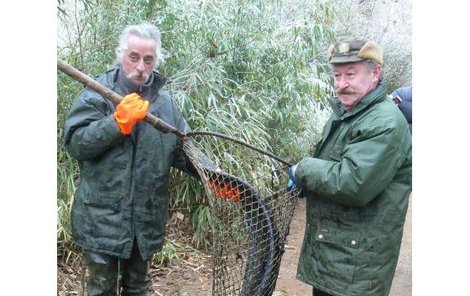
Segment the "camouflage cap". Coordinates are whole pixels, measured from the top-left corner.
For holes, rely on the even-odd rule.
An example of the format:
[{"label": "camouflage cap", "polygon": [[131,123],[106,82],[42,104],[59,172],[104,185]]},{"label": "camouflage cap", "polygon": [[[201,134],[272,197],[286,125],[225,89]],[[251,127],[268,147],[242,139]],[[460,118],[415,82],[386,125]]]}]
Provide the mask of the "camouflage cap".
[{"label": "camouflage cap", "polygon": [[357,62],[365,60],[371,60],[375,61],[381,65],[383,65],[383,61],[382,50],[375,42],[355,39],[353,40],[346,40],[337,42],[329,47],[327,54],[328,60],[330,64],[335,64]]}]

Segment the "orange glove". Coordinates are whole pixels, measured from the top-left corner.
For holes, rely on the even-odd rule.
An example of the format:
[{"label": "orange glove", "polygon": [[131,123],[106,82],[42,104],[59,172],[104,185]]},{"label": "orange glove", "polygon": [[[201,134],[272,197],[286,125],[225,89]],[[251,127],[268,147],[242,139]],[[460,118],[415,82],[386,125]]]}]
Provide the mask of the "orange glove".
[{"label": "orange glove", "polygon": [[238,202],[240,198],[240,196],[239,192],[237,188],[232,188],[230,182],[226,181],[222,184],[219,184],[219,182],[210,180],[209,183],[209,187],[210,189],[215,188],[215,195],[217,198],[221,198],[226,200],[233,199],[234,202]]},{"label": "orange glove", "polygon": [[133,126],[139,121],[146,117],[149,106],[149,102],[141,99],[135,92],[124,97],[124,99],[118,104],[114,113],[115,118],[123,135],[127,135],[131,134]]}]

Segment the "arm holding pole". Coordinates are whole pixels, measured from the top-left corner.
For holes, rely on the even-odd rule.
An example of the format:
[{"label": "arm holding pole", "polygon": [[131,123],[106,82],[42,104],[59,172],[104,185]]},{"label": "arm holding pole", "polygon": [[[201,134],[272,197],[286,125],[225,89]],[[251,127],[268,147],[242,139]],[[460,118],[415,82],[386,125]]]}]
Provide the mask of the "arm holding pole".
[{"label": "arm holding pole", "polygon": [[[84,85],[94,90],[104,97],[110,100],[116,105],[122,101],[123,97],[111,90],[105,87],[97,82],[87,75],[83,73],[59,59],[57,59],[57,63],[58,69]],[[182,138],[186,136],[186,134],[165,122],[161,120],[152,114],[148,113],[144,119],[148,123],[155,128],[165,133],[171,132]]]}]

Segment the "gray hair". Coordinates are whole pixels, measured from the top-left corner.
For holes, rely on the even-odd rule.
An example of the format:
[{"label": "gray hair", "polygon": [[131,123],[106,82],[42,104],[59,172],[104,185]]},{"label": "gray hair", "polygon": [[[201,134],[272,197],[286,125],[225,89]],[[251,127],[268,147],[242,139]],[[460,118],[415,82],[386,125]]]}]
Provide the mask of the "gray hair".
[{"label": "gray hair", "polygon": [[377,67],[379,66],[382,67],[378,62],[371,60],[365,60],[364,62],[366,63],[370,71],[372,71]]},{"label": "gray hair", "polygon": [[378,79],[381,80],[383,76],[383,65],[373,60],[365,60],[365,62],[367,65],[370,71],[372,71],[377,67],[381,68],[381,73]]},{"label": "gray hair", "polygon": [[115,65],[119,65],[122,64],[125,50],[127,49],[127,41],[130,36],[136,36],[141,38],[145,38],[152,39],[156,41],[156,58],[155,69],[159,64],[164,62],[164,57],[162,53],[161,42],[161,35],[159,30],[153,25],[147,22],[145,22],[140,24],[127,26],[120,35],[118,45],[115,50],[116,54],[116,58]]}]

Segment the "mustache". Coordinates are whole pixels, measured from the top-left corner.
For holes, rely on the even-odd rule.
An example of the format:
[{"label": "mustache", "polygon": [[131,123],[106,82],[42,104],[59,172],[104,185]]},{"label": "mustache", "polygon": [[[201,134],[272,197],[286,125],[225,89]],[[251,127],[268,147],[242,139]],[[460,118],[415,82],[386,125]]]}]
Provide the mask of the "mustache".
[{"label": "mustache", "polygon": [[356,93],[353,89],[348,87],[349,88],[341,89],[337,89],[335,90],[337,95],[341,95],[354,94]]},{"label": "mustache", "polygon": [[127,76],[127,78],[132,80],[133,79],[141,80],[146,81],[149,79],[149,74],[144,72],[143,73],[137,72],[139,71],[135,71],[131,73]]}]

